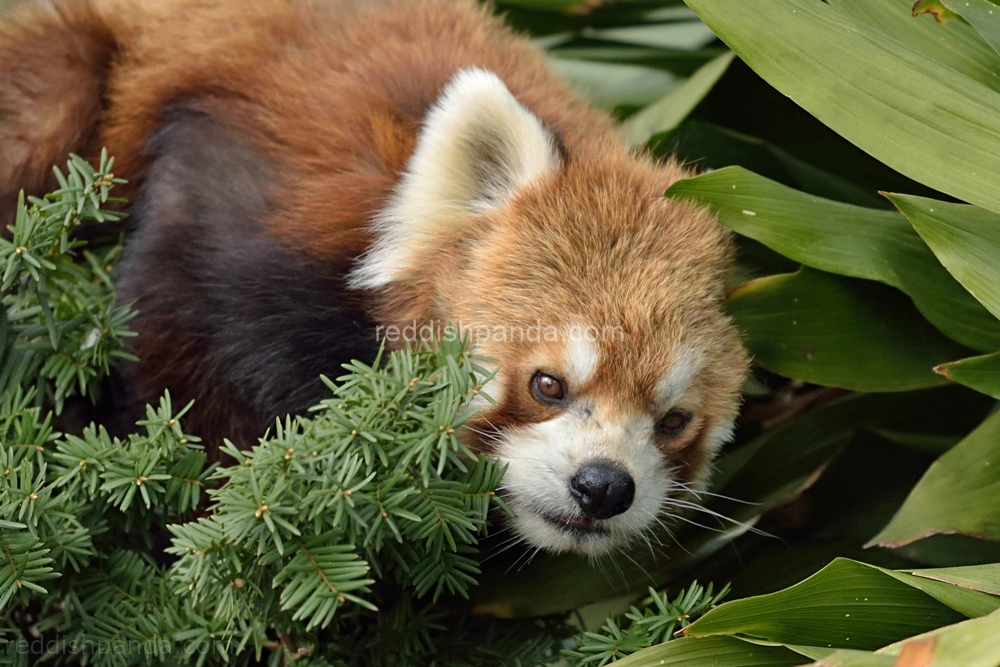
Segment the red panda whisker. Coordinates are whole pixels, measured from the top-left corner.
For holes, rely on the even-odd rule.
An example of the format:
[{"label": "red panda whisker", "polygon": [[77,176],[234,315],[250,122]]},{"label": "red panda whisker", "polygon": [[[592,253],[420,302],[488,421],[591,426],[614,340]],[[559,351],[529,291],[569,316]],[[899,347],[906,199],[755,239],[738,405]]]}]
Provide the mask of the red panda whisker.
[{"label": "red panda whisker", "polygon": [[[656,556],[656,553],[650,538],[651,532],[650,530],[646,530],[640,533],[640,537],[645,543],[650,552],[651,557],[655,560]],[[658,540],[659,546],[663,546]]]},{"label": "red panda whisker", "polygon": [[667,523],[658,515],[654,515],[647,511],[652,518],[654,522],[646,532],[652,535],[657,542],[662,547],[666,547],[658,537],[656,531],[656,526],[670,537],[676,545],[690,555],[691,553],[678,539]]},{"label": "red panda whisker", "polygon": [[515,535],[507,540],[497,547],[497,550],[493,551],[482,560],[483,563],[521,544],[526,542],[526,540],[523,536]]},{"label": "red panda whisker", "polygon": [[[755,527],[752,523],[744,522],[732,518],[698,504],[667,498],[660,509],[665,509],[670,506],[678,507],[703,513],[744,529],[748,532],[769,538],[780,539],[774,535]],[[680,515],[667,512],[668,515],[674,518],[686,521],[690,523],[695,523]],[[700,527],[719,532],[726,532],[726,530],[721,528],[717,529],[710,528],[705,525]],[[701,525],[696,523],[693,525]]]},{"label": "red panda whisker", "polygon": [[515,455],[508,455],[510,454],[502,456],[502,458],[507,461],[515,460],[536,462],[550,467],[552,462],[541,458],[522,455],[521,454]]},{"label": "red panda whisker", "polygon": [[726,529],[719,527],[714,527],[703,524],[682,515],[668,515],[674,520],[679,521],[710,531],[710,532],[725,533]]},{"label": "red panda whisker", "polygon": [[[531,550],[526,550],[509,566],[505,572],[505,574],[509,574],[516,566],[518,572],[519,570],[530,561],[534,553],[537,553],[540,549],[540,547],[535,547]],[[527,557],[527,562],[519,566],[522,560],[525,560]]]},{"label": "red panda whisker", "polygon": [[[691,551],[686,548],[679,540],[671,529],[661,524],[662,531],[666,533],[676,546],[678,547],[690,556],[693,555]],[[650,533],[661,548],[666,548],[667,546],[657,535],[655,527],[651,527],[648,532]]]},{"label": "red panda whisker", "polygon": [[504,438],[496,432],[487,431],[467,426],[465,429],[475,434],[494,442],[505,442]]},{"label": "red panda whisker", "polygon": [[617,553],[625,557],[642,572],[649,581],[655,586],[657,582],[648,571],[637,561],[630,555],[627,549],[629,543],[621,545],[617,550]]},{"label": "red panda whisker", "polygon": [[587,561],[588,565],[595,568],[599,571],[606,581],[611,582],[611,580],[601,561],[599,557],[592,554],[588,554]]},{"label": "red panda whisker", "polygon": [[750,506],[757,506],[762,504],[751,501],[742,500],[734,497],[698,489],[694,488],[688,483],[677,481],[673,481],[674,484],[683,488],[688,492],[699,498],[705,496],[716,498]]},{"label": "red panda whisker", "polygon": [[672,539],[673,537],[672,532],[660,521],[657,526],[657,518],[653,517],[653,522],[644,530],[640,533],[640,537],[648,543],[654,542],[661,548],[665,546],[659,535],[660,531],[667,533]]},{"label": "red panda whisker", "polygon": [[541,547],[535,547],[528,558],[525,563],[518,568],[519,571],[525,567],[526,567],[532,562],[535,557],[542,549]]},{"label": "red panda whisker", "polygon": [[613,557],[613,554],[606,554],[606,558],[612,565],[618,574],[622,581],[625,586],[628,587],[628,581],[618,561],[618,559]]},{"label": "red panda whisker", "polygon": [[713,516],[724,521],[737,525],[750,527],[750,525],[698,504],[680,499],[666,497],[661,507],[673,506],[692,510]]}]

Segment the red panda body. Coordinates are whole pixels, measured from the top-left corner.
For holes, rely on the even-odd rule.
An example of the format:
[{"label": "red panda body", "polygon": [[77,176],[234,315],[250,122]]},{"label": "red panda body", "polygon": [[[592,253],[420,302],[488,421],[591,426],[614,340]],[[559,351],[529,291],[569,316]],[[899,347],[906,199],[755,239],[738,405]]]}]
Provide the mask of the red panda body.
[{"label": "red panda body", "polygon": [[380,4],[291,0],[101,1],[27,8],[0,26],[0,219],[9,219],[17,190],[44,191],[48,169],[72,151],[92,157],[105,145],[116,160],[116,175],[128,178],[132,229],[118,273],[120,298],[135,302],[138,364],[122,370],[137,403],[150,402],[168,388],[178,401],[196,400],[188,425],[214,449],[224,436],[249,446],[275,416],[303,410],[324,395],[319,373],[333,374],[350,358],[371,358],[378,335],[452,321],[490,334],[478,340],[484,355],[498,359],[500,371],[490,389],[498,405],[485,405],[467,433],[470,442],[509,461],[509,489],[520,535],[535,546],[600,554],[641,534],[677,498],[702,481],[708,462],[730,430],[747,361],[734,330],[719,310],[729,237],[705,212],[664,200],[661,192],[683,172],[630,153],[616,136],[609,117],[590,108],[547,69],[541,53],[472,3],[435,0]]}]

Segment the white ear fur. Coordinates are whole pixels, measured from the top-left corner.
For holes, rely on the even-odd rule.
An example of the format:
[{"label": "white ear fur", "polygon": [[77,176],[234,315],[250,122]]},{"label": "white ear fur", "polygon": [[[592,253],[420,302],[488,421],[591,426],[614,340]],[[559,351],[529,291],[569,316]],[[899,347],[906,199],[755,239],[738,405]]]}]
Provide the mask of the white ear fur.
[{"label": "white ear fur", "polygon": [[559,159],[551,135],[537,117],[520,104],[495,74],[478,68],[460,70],[444,89],[433,108],[427,114],[414,152],[388,206],[374,219],[375,242],[351,273],[350,284],[352,288],[378,288],[402,277],[410,270],[430,261],[434,249],[461,232],[470,212],[480,212],[501,207],[522,186],[558,169]]}]

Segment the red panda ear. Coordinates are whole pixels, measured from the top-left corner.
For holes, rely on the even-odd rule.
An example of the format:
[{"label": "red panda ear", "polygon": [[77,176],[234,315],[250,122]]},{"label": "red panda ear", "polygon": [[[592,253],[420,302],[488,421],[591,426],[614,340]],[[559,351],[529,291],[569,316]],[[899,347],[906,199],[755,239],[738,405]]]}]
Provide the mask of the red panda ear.
[{"label": "red panda ear", "polygon": [[354,288],[377,288],[404,277],[413,269],[426,264],[434,249],[463,233],[463,226],[471,220],[469,214],[502,207],[522,186],[556,171],[559,166],[559,156],[552,136],[539,119],[517,101],[500,79],[491,72],[474,68],[459,71],[445,88],[425,119],[413,154],[391,200],[375,220],[376,241],[352,273],[351,283]]}]

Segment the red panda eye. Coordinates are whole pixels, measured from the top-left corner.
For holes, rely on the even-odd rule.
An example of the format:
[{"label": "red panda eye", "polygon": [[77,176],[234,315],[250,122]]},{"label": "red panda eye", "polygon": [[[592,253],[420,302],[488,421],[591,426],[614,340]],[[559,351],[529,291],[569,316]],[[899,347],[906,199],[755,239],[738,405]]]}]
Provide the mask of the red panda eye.
[{"label": "red panda eye", "polygon": [[540,371],[535,373],[532,379],[531,386],[533,393],[538,400],[544,403],[548,403],[559,402],[565,399],[567,393],[565,381],[557,376]]},{"label": "red panda eye", "polygon": [[660,420],[657,425],[658,432],[662,435],[673,437],[680,435],[691,420],[691,416],[688,412],[678,409],[672,409],[665,415]]}]

